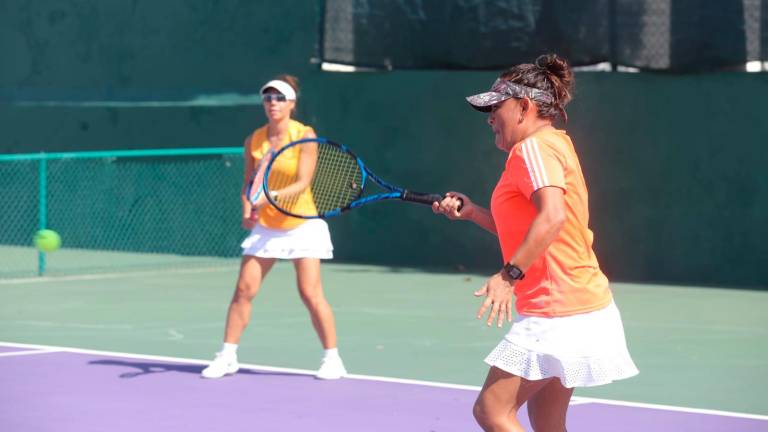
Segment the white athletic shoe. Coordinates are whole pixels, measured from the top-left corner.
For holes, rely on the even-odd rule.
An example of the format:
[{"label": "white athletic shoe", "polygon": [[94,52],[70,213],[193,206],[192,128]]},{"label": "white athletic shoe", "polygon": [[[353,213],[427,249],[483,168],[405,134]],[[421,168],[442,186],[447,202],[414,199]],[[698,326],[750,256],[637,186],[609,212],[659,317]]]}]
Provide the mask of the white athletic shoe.
[{"label": "white athletic shoe", "polygon": [[323,359],[320,367],[315,376],[317,378],[327,380],[339,379],[345,376],[347,372],[340,357],[329,357]]},{"label": "white athletic shoe", "polygon": [[201,377],[212,379],[220,378],[224,376],[236,373],[239,369],[239,365],[237,361],[237,357],[232,355],[225,355],[222,353],[217,353],[215,359],[201,373]]}]

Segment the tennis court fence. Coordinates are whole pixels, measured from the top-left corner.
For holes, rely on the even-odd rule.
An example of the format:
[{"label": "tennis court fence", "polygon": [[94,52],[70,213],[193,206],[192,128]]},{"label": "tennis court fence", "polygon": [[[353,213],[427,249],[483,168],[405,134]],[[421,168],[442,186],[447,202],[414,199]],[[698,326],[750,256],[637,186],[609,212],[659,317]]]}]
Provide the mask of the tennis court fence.
[{"label": "tennis court fence", "polygon": [[[137,269],[228,263],[239,254],[238,242],[245,236],[240,224],[239,194],[243,167],[242,148],[238,147],[137,150],[56,153],[14,154],[0,155],[0,279],[40,275],[61,275],[127,271]],[[49,253],[41,253],[31,245],[34,233],[41,228],[53,229],[62,236],[62,249]]]}]

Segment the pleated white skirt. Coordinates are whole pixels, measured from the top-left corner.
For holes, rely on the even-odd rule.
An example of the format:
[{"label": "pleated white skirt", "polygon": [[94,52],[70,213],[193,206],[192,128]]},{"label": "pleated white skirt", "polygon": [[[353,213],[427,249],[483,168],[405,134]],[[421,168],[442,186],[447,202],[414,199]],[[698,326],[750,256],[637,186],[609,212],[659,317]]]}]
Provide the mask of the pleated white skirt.
[{"label": "pleated white skirt", "polygon": [[310,258],[329,259],[333,257],[333,247],[327,223],[320,219],[310,219],[297,227],[289,230],[283,230],[271,229],[258,224],[253,228],[249,235],[241,244],[243,250],[242,254],[252,256],[267,258],[292,259],[299,258]]}]

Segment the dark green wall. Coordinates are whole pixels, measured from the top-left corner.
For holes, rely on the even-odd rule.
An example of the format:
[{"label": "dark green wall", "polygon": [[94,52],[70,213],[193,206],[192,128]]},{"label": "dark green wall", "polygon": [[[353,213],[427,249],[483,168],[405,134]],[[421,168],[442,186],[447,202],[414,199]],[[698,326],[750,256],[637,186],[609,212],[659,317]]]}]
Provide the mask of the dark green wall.
[{"label": "dark green wall", "polygon": [[[684,76],[584,73],[577,75],[577,96],[570,108],[569,131],[575,141],[590,188],[592,225],[597,237],[595,247],[607,273],[614,279],[728,285],[765,286],[768,281],[768,246],[768,181],[765,176],[768,154],[765,147],[768,128],[763,100],[768,94],[766,75],[733,74]],[[333,75],[323,78],[325,102],[310,112],[323,112],[317,117],[320,129],[357,148],[386,177],[425,190],[459,189],[481,202],[487,202],[505,156],[495,149],[483,116],[468,109],[461,97],[490,84],[494,74],[397,72],[377,75]],[[351,235],[368,237],[376,247],[360,253],[374,261],[382,254],[399,263],[460,264],[473,267],[498,262],[496,247],[480,229],[430,220],[431,213],[419,208],[408,209],[409,223],[401,226],[403,212],[394,205],[383,204],[343,226]],[[389,231],[404,231],[405,237],[421,239],[402,248],[401,235],[386,236]]]},{"label": "dark green wall", "polygon": [[307,69],[308,54],[312,55],[316,38],[316,1],[290,0],[281,2],[270,0],[33,0],[0,0],[0,52],[4,55],[0,73],[0,97],[25,100],[95,100],[108,99],[133,100],[186,98],[203,93],[257,90],[262,73],[271,74],[284,70]]},{"label": "dark green wall", "polygon": [[[480,202],[487,202],[505,156],[494,148],[484,116],[469,110],[462,97],[488,86],[496,74],[492,72],[403,72],[343,74],[321,72],[311,60],[316,54],[318,9],[315,2],[229,1],[75,1],[71,2],[0,0],[0,152],[241,145],[244,135],[264,121],[260,105],[148,107],[144,105],[119,106],[113,101],[181,101],[203,94],[255,93],[262,82],[283,71],[298,75],[303,80],[300,118],[314,125],[319,133],[351,146],[385,179],[424,191],[461,190]],[[765,179],[768,127],[763,99],[768,95],[768,77],[764,74],[674,75],[579,73],[568,128],[579,151],[591,193],[591,225],[596,234],[596,248],[606,273],[615,280],[754,286],[768,286],[768,227],[768,183]],[[475,226],[435,218],[428,209],[408,204],[379,203],[331,221],[337,256],[341,260],[412,266],[487,269],[500,265],[496,240]],[[43,106],[42,101],[65,101],[65,106]],[[83,101],[102,101],[112,106],[86,106]]]}]

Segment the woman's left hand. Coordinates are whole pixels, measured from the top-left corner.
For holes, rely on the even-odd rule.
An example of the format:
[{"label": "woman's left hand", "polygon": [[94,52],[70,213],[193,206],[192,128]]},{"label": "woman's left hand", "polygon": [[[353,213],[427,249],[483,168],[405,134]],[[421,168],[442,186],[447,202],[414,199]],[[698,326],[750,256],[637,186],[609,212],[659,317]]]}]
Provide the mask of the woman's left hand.
[{"label": "woman's left hand", "polygon": [[477,314],[477,319],[481,319],[487,310],[491,308],[487,320],[487,325],[491,326],[495,318],[496,319],[498,327],[502,327],[505,316],[507,321],[511,322],[513,317],[513,307],[512,302],[514,281],[510,281],[499,272],[487,280],[483,287],[473,293],[477,297],[486,296]]}]

